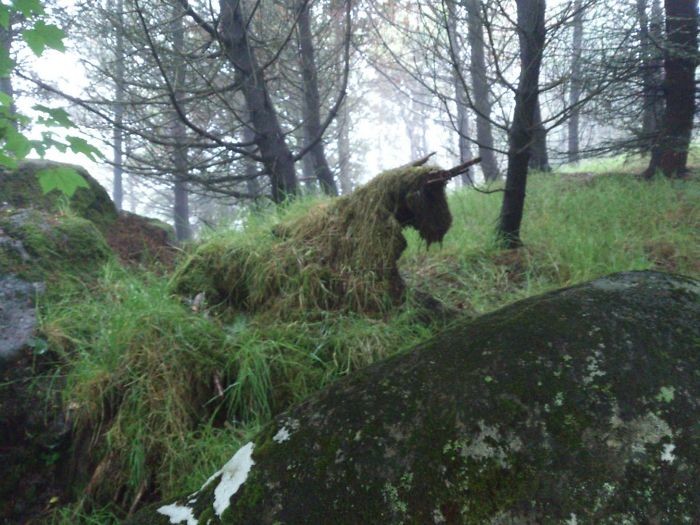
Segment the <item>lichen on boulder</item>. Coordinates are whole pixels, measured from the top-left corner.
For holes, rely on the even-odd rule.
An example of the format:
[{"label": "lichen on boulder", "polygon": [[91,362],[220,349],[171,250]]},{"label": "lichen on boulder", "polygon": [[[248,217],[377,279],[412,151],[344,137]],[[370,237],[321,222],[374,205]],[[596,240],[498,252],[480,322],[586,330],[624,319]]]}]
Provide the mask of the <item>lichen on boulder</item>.
[{"label": "lichen on boulder", "polygon": [[414,227],[428,244],[440,242],[451,225],[451,218],[444,189],[449,178],[466,170],[476,160],[448,170],[416,163],[382,173],[352,194],[317,205],[300,217],[278,224],[262,238],[248,244],[240,242],[239,238],[219,238],[203,243],[178,270],[173,280],[176,292],[193,296],[204,291],[210,302],[219,303],[224,302],[237,309],[252,311],[268,308],[284,316],[296,311],[343,309],[361,312],[382,311],[401,300],[405,288],[398,269],[398,260],[407,245],[401,230],[405,227]]},{"label": "lichen on boulder", "polygon": [[338,382],[278,417],[239,451],[195,493],[145,509],[129,522],[133,524],[185,524],[418,523],[424,524],[637,523],[689,524],[700,522],[700,283],[680,276],[651,272],[628,272],[528,299],[476,319],[458,322],[421,346],[362,370]]}]

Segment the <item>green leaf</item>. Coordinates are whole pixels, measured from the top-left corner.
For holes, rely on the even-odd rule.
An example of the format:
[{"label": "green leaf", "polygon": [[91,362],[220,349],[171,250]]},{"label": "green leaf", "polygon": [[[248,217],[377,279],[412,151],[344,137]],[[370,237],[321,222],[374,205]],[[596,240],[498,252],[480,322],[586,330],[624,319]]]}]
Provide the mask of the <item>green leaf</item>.
[{"label": "green leaf", "polygon": [[0,47],[0,77],[5,77],[10,75],[15,66],[15,61],[10,57],[8,49],[4,47]]},{"label": "green leaf", "polygon": [[0,106],[7,108],[9,108],[12,104],[12,97],[6,93],[0,91]]},{"label": "green leaf", "polygon": [[35,21],[34,28],[22,31],[23,38],[35,55],[40,56],[47,47],[63,52],[65,48],[63,41],[65,34],[60,28],[52,24],[47,24],[41,20]]},{"label": "green leaf", "polygon": [[4,5],[0,4],[0,26],[5,29],[8,29],[10,24],[10,12],[8,7]]},{"label": "green leaf", "polygon": [[69,198],[74,194],[77,188],[82,187],[89,188],[88,183],[75,169],[67,167],[58,167],[54,168],[49,168],[42,170],[37,174],[42,191],[46,194],[55,189],[60,191]]},{"label": "green leaf", "polygon": [[17,168],[18,164],[17,160],[8,156],[6,156],[1,150],[0,153],[0,166],[2,166],[8,168],[13,169]]},{"label": "green leaf", "polygon": [[31,151],[32,147],[30,140],[26,138],[23,134],[18,132],[13,127],[8,127],[5,131],[6,135],[4,148],[5,152],[10,152],[17,159],[23,159]]},{"label": "green leaf", "polygon": [[101,158],[103,158],[103,154],[95,147],[90,144],[84,139],[80,137],[72,136],[67,136],[66,139],[68,141],[70,149],[75,153],[80,153],[85,155],[91,160],[95,161]]},{"label": "green leaf", "polygon": [[21,13],[26,17],[29,17],[33,15],[39,15],[44,13],[44,10],[41,4],[41,0],[13,0],[13,8]]},{"label": "green leaf", "polygon": [[38,117],[36,122],[49,126],[58,126],[68,128],[72,128],[76,127],[66,110],[62,108],[52,108],[39,104],[32,107],[35,110],[46,114],[46,117]]}]

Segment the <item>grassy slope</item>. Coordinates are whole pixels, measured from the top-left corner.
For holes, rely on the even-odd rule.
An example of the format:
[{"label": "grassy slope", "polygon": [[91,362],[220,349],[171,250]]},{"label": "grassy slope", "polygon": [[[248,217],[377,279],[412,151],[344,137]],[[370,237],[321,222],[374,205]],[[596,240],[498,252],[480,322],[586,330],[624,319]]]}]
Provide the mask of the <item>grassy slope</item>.
[{"label": "grassy slope", "polygon": [[[276,322],[268,317],[237,316],[223,320],[194,311],[169,294],[165,278],[127,272],[113,265],[107,266],[100,282],[89,294],[44,306],[43,330],[51,346],[64,352],[68,361],[65,397],[86,427],[101,424],[106,433],[96,442],[97,457],[113,457],[119,472],[99,485],[104,497],[123,483],[122,507],[129,508],[143,480],[153,474],[163,497],[195,489],[229,457],[237,444],[274,414],[343,374],[429,337],[436,328],[419,324],[411,302],[403,310],[380,319],[317,313],[305,321]],[[522,235],[527,248],[516,252],[500,251],[492,242],[501,197],[460,190],[450,198],[454,223],[442,246],[427,251],[414,233],[409,234],[409,247],[400,263],[410,288],[432,293],[450,306],[472,314],[486,312],[517,299],[615,271],[656,267],[700,277],[700,180],[642,183],[626,176],[602,175],[593,179],[568,176],[539,175],[531,177]],[[109,523],[120,515],[103,510],[96,514],[72,508],[63,508],[55,515],[58,523]],[[240,235],[253,242],[269,219]]]}]

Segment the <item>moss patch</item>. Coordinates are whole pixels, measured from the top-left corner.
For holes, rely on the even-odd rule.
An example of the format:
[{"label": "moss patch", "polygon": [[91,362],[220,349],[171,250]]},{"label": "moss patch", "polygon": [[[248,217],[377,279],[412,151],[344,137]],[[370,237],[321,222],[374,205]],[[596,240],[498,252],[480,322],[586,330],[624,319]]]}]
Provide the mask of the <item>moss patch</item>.
[{"label": "moss patch", "polygon": [[79,217],[63,215],[52,215],[36,210],[26,209],[15,212],[0,212],[0,270],[7,273],[14,273],[27,280],[43,280],[50,276],[58,278],[90,275],[113,256],[100,232],[92,222]]}]

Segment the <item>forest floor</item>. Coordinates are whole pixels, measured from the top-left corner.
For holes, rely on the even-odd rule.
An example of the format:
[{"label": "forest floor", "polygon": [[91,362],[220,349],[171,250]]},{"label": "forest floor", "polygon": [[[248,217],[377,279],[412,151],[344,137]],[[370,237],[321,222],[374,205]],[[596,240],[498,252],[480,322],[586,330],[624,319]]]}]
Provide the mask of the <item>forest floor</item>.
[{"label": "forest floor", "polygon": [[[70,505],[56,508],[53,523],[119,523],[128,509],[153,499],[194,491],[229,458],[234,450],[269,419],[335,379],[427,339],[444,325],[445,319],[425,316],[425,296],[437,299],[446,312],[479,315],[526,297],[624,270],[659,269],[700,278],[700,174],[683,181],[641,181],[631,176],[637,166],[614,161],[583,164],[552,174],[534,174],[529,182],[522,234],[525,247],[516,251],[500,249],[495,242],[495,228],[502,196],[498,193],[487,195],[463,188],[449,195],[454,224],[441,244],[427,248],[416,232],[405,230],[409,246],[400,261],[400,271],[407,285],[406,303],[379,316],[324,311],[302,312],[295,319],[276,320],[265,314],[221,314],[192,299],[172,295],[168,270],[155,272],[111,263],[104,268],[99,281],[75,287],[58,302],[41,305],[42,335],[51,349],[63,356],[64,402],[72,411],[77,425],[91,434],[97,465],[88,492],[101,505]],[[251,219],[248,229],[210,234],[240,237],[241,242],[255,244],[257,235],[286,216],[303,213],[311,204],[303,201],[283,211]]]}]

